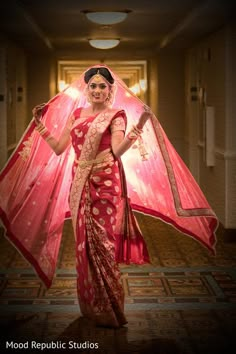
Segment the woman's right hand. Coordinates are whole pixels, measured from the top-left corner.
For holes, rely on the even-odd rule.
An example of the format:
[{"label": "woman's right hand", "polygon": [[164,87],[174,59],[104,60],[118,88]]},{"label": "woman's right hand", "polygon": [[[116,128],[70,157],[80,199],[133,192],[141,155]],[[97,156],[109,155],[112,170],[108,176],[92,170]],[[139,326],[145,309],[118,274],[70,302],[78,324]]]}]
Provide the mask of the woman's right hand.
[{"label": "woman's right hand", "polygon": [[144,105],[143,108],[144,110],[140,116],[137,126],[140,129],[142,129],[148,119],[150,119],[153,115],[154,117],[154,115],[150,108],[146,105]]},{"label": "woman's right hand", "polygon": [[33,116],[36,124],[39,125],[40,123],[40,122],[42,115],[44,109],[46,105],[45,103],[41,103],[43,104],[36,105],[32,110]]}]

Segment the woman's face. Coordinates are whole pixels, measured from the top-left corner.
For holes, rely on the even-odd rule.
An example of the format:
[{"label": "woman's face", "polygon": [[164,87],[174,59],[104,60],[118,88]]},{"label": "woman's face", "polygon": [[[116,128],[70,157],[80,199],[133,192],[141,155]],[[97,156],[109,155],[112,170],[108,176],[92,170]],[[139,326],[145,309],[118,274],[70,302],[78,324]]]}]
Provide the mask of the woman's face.
[{"label": "woman's face", "polygon": [[88,85],[88,98],[91,103],[105,103],[109,95],[110,89],[110,88],[106,80],[100,75],[95,75],[94,78],[92,78]]}]

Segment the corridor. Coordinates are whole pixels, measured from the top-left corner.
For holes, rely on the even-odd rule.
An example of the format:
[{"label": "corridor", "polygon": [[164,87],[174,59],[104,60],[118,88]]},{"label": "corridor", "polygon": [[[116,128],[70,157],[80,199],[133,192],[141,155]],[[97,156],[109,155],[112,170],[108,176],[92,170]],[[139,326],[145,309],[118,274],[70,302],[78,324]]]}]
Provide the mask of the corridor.
[{"label": "corridor", "polygon": [[[48,0],[35,1],[13,0],[0,4],[0,167],[4,172],[0,177],[4,182],[0,196],[0,334],[0,353],[27,353],[152,354],[236,354],[235,334],[236,322],[236,111],[236,40],[235,1],[227,0],[135,0],[121,1],[115,4],[110,1]],[[44,163],[41,157],[48,147],[40,136],[35,149],[31,145],[35,131],[32,108],[43,102],[54,102],[53,98],[67,88],[66,98],[81,97],[81,108],[89,106],[87,91],[79,86],[77,91],[71,86],[91,65],[108,65],[120,80],[108,83],[109,95],[104,103],[112,103],[112,96],[119,84],[126,93],[120,99],[125,106],[111,107],[128,111],[131,106],[131,114],[127,114],[128,124],[139,119],[140,112],[128,100],[134,97],[143,111],[146,104],[157,117],[151,128],[158,122],[159,135],[152,135],[152,129],[146,128],[146,144],[134,144],[130,160],[126,159],[125,172],[130,181],[135,181],[140,188],[129,188],[128,195],[132,203],[131,192],[137,199],[136,210],[148,210],[153,215],[160,215],[177,226],[180,221],[188,225],[188,234],[195,235],[193,228],[202,223],[205,227],[209,220],[208,205],[199,200],[199,186],[219,221],[215,256],[195,240],[156,218],[135,212],[147,245],[152,262],[141,266],[121,264],[122,284],[125,294],[125,313],[129,323],[120,329],[98,327],[81,316],[77,298],[75,248],[71,220],[65,221],[55,276],[51,287],[47,289],[26,260],[4,236],[4,225],[10,228],[16,222],[15,232],[10,233],[16,247],[22,246],[19,240],[24,238],[24,247],[30,257],[38,251],[46,270],[52,270],[55,240],[58,230],[53,218],[55,209],[48,207],[51,197],[43,198],[58,176],[66,176],[54,166],[60,166],[62,155],[52,162],[46,154]],[[47,140],[53,138],[47,128],[57,133],[66,126],[61,103],[51,109],[55,114],[49,126],[42,127],[41,134]],[[142,175],[139,168],[132,169],[135,154],[141,152],[140,166],[148,155],[144,145],[149,152],[158,151],[154,158],[155,171],[149,169]],[[53,243],[51,254],[41,239],[34,239],[32,225],[35,221],[38,234],[46,227],[53,233],[45,232],[45,240]],[[40,193],[25,210],[22,206],[31,194],[31,187],[41,185]],[[196,180],[195,194],[191,195],[192,189],[186,187],[190,180],[182,160]],[[62,211],[58,219],[63,222],[65,214],[55,194],[54,203]],[[148,207],[152,197],[156,206],[165,208],[163,213]],[[201,217],[195,224],[186,220],[191,213]],[[43,203],[51,219],[45,218],[39,201]],[[20,181],[26,182],[26,194],[21,194]],[[48,176],[54,168],[60,172],[49,181]],[[75,136],[86,138],[86,134],[76,130]],[[12,155],[6,175],[4,166]],[[28,222],[26,217],[32,210],[34,215]],[[169,139],[163,150],[163,136]],[[166,183],[154,183],[161,176]],[[142,176],[151,177],[146,185]],[[28,171],[30,177],[24,178],[24,171]],[[19,226],[27,226],[21,234]],[[84,162],[91,164],[95,157]],[[172,208],[172,220],[169,213],[171,204]],[[110,224],[116,219],[109,216]],[[82,150],[82,144],[78,143],[78,150]],[[71,170],[67,169],[67,177],[71,175]],[[42,174],[39,165],[45,166]],[[25,197],[14,198],[18,194]]]}]

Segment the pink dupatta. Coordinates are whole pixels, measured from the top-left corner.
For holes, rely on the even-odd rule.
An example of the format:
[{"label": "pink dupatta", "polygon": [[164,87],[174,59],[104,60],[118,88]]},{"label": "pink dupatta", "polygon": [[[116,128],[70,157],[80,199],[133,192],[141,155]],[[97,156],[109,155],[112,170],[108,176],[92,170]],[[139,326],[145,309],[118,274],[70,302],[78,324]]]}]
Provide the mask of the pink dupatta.
[{"label": "pink dupatta", "polygon": [[[74,150],[70,147],[58,158],[34,129],[36,124],[32,120],[14,152],[3,169],[0,176],[0,216],[6,231],[6,236],[32,265],[47,287],[50,287],[55,271],[60,244],[64,221],[70,214],[68,202],[69,190],[71,183],[71,170],[74,157]],[[134,210],[159,218],[199,241],[211,251],[215,252],[215,234],[218,224],[217,218],[190,172],[169,141],[157,119],[156,117],[152,121],[148,121],[144,128],[143,141],[148,154],[148,159],[144,161],[140,158],[137,144],[123,155],[122,159],[127,181],[127,191]],[[71,113],[78,107],[88,106],[84,92],[85,86],[82,75],[79,79],[49,101],[42,120],[55,137],[59,137]],[[127,116],[127,130],[136,123],[143,109],[143,103],[132,93],[118,76],[108,68],[115,80],[117,89],[113,107],[117,109],[124,109]]]}]

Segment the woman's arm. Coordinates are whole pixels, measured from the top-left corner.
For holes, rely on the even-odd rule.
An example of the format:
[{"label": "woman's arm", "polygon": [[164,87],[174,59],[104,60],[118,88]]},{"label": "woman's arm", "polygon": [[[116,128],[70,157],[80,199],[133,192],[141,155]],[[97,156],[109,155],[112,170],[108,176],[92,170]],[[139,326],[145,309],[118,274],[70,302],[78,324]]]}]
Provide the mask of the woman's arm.
[{"label": "woman's arm", "polygon": [[117,157],[119,157],[132,145],[127,142],[125,142],[124,135],[124,131],[120,130],[118,130],[112,133],[111,143],[112,149],[113,154]]},{"label": "woman's arm", "polygon": [[42,105],[38,105],[40,106],[36,106],[33,110],[33,114],[37,127],[35,128],[56,154],[57,155],[59,155],[63,153],[69,145],[71,141],[70,133],[70,129],[72,125],[74,117],[70,117],[67,124],[62,132],[62,133],[59,139],[54,138],[40,120],[44,106]]},{"label": "woman's arm", "polygon": [[70,135],[70,131],[68,127],[66,126],[63,131],[59,139],[54,138],[44,125],[42,123],[36,127],[36,129],[42,137],[48,144],[55,153],[57,155],[59,155],[63,153],[69,145],[71,141]]},{"label": "woman's arm", "polygon": [[124,131],[120,130],[115,130],[112,134],[111,143],[113,154],[117,157],[119,157],[123,155],[133,144],[141,134],[142,133],[142,129],[146,122],[153,114],[151,111],[146,111],[141,114],[137,126],[134,126],[129,133],[125,137]]}]

